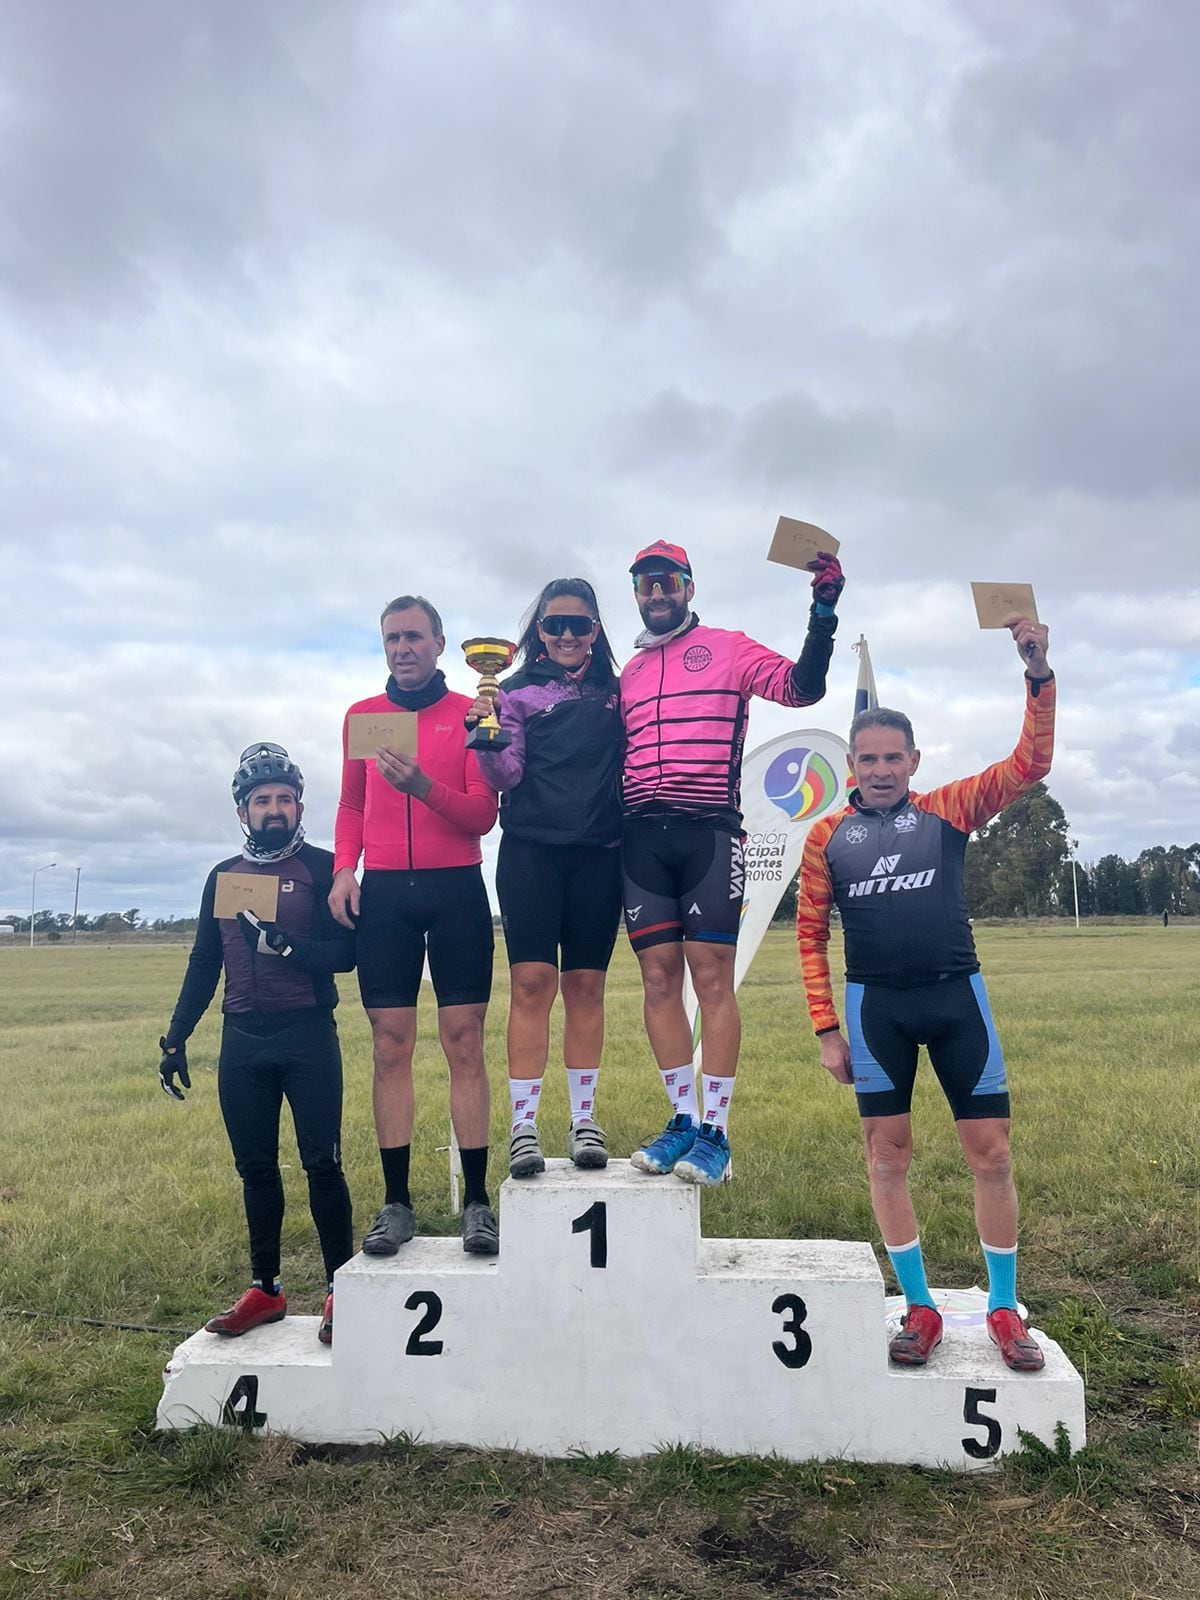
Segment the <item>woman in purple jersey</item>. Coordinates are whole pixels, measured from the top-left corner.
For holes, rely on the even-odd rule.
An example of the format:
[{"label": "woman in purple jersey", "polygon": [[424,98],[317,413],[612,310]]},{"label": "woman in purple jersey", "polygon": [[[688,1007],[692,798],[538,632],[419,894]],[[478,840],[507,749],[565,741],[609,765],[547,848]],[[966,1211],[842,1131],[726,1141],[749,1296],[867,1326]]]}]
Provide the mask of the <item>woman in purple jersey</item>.
[{"label": "woman in purple jersey", "polygon": [[[546,1168],[535,1124],[548,1055],[550,1010],[560,988],[564,1006],[563,1051],[571,1103],[570,1158],[579,1167],[603,1167],[608,1160],[604,1137],[593,1116],[604,1029],[603,1007],[606,972],[615,942],[621,907],[619,780],[622,738],[616,670],[592,586],[581,578],[563,578],[547,584],[526,616],[517,650],[517,670],[504,681],[497,710],[512,743],[500,751],[476,752],[481,774],[500,794],[501,841],[496,880],[512,978],[507,1042],[512,1107],[511,1176],[532,1177]],[[480,698],[472,709],[475,718],[485,715],[489,704]]]}]

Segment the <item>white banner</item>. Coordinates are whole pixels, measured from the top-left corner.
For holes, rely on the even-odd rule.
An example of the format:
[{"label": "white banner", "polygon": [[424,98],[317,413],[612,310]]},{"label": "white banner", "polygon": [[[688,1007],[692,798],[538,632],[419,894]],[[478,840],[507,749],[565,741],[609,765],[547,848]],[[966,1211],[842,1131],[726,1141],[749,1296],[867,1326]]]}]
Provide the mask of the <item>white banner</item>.
[{"label": "white banner", "polygon": [[[745,889],[734,972],[735,989],[740,985],[788,885],[798,869],[807,832],[813,823],[844,803],[848,747],[842,738],[826,731],[809,729],[777,737],[753,750],[744,760],[742,777]],[[685,1005],[696,1043],[695,1061],[700,1061],[698,1007],[689,974],[685,982]]]}]

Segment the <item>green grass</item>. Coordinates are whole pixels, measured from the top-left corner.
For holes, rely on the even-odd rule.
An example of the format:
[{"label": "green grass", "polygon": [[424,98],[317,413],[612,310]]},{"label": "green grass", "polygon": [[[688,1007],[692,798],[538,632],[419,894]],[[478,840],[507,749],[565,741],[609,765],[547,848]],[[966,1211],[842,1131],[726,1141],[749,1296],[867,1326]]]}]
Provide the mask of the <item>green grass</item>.
[{"label": "green grass", "polygon": [[[168,1019],[187,952],[161,944],[0,950],[0,1308],[0,1531],[0,1595],[154,1596],[399,1595],[887,1595],[1186,1595],[1200,1590],[1200,1337],[1200,1010],[1195,1003],[1200,927],[1136,928],[980,928],[979,944],[1013,1082],[1016,1166],[1022,1199],[1021,1292],[1087,1377],[1091,1440],[1079,1456],[1038,1444],[986,1479],[852,1466],[719,1459],[676,1448],[635,1464],[604,1454],[561,1461],[433,1448],[408,1438],[367,1449],[319,1450],[213,1428],[160,1439],[150,1430],[171,1337],[90,1328],[79,1317],[191,1329],[242,1287],[247,1269],[240,1198],[216,1102],[217,1012],[202,1022],[190,1049],[193,1091],[181,1107],[158,1092],[156,1042]],[[852,1097],[820,1072],[788,934],[771,933],[742,992],[746,1042],[732,1124],[739,1180],[703,1199],[708,1235],[874,1237]],[[933,1281],[972,1282],[982,1273],[966,1177],[945,1105],[926,1070],[917,1089],[915,1195]],[[637,968],[622,947],[610,978],[609,1035],[598,1105],[613,1150],[623,1155],[664,1119],[665,1104],[642,1032]],[[449,1232],[446,1080],[428,1002],[423,1008],[412,1187],[423,1229]],[[346,1067],[345,1160],[360,1223],[380,1199],[371,1123],[368,1031],[350,978],[339,1017]],[[295,1310],[319,1310],[322,1276],[299,1163],[285,1136],[285,1276]],[[503,969],[487,1033],[495,1096],[493,1143],[505,1140]],[[566,1085],[553,1057],[540,1121],[549,1154],[566,1140]]]}]

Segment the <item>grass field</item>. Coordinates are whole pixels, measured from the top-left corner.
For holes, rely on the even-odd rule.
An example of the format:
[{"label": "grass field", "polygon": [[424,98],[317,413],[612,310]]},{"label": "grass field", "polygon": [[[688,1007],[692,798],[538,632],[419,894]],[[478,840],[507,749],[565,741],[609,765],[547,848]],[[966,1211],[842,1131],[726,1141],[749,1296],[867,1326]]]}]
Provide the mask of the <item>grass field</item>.
[{"label": "grass field", "polygon": [[[1060,1340],[1087,1378],[1090,1446],[1071,1460],[1037,1449],[981,1480],[920,1471],[724,1460],[675,1449],[634,1464],[596,1456],[561,1462],[433,1448],[403,1438],[370,1448],[325,1451],[218,1430],[160,1438],[150,1431],[172,1335],[87,1327],[78,1318],[191,1330],[245,1286],[244,1219],[214,1090],[219,1016],[204,1020],[190,1047],[193,1090],[183,1107],[159,1093],[156,1047],[178,988],[186,950],[161,946],[0,949],[0,1595],[255,1600],[260,1596],[599,1596],[701,1600],[711,1596],[1004,1596],[1194,1596],[1200,1588],[1200,927],[981,928],[978,940],[1014,1086],[1015,1148],[1023,1208],[1020,1286],[1036,1321]],[[746,1040],[732,1126],[738,1180],[703,1200],[708,1235],[874,1237],[852,1098],[820,1072],[787,933],[771,933],[742,992]],[[916,1195],[932,1282],[971,1283],[982,1274],[965,1177],[944,1103],[926,1071],[918,1090]],[[636,965],[622,947],[610,978],[609,1037],[597,1108],[615,1153],[625,1154],[664,1118],[665,1104],[642,1033]],[[414,1144],[414,1197],[423,1230],[449,1232],[445,1077],[426,1004],[419,1056],[419,1123]],[[368,1034],[351,977],[339,1016],[347,1073],[344,1153],[359,1225],[380,1200],[370,1116]],[[299,1163],[286,1141],[284,1273],[293,1310],[317,1311],[323,1286]],[[566,1085],[552,1063],[540,1120],[549,1155],[566,1139]],[[503,1091],[503,999],[488,1025],[494,1089]],[[494,1094],[493,1144],[506,1142],[507,1103]]]}]

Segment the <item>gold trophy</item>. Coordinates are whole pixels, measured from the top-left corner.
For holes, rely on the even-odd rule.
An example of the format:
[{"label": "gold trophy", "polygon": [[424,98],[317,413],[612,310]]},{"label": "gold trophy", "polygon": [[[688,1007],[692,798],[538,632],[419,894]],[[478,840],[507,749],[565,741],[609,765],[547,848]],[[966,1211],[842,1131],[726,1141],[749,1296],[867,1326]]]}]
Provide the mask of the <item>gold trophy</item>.
[{"label": "gold trophy", "polygon": [[479,693],[491,701],[492,708],[488,715],[481,719],[467,737],[466,748],[474,750],[493,751],[503,749],[511,743],[511,735],[501,728],[495,709],[495,704],[499,691],[496,675],[511,665],[517,648],[513,642],[493,637],[480,637],[463,641],[462,648],[469,665],[480,674]]}]

